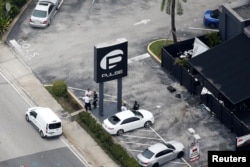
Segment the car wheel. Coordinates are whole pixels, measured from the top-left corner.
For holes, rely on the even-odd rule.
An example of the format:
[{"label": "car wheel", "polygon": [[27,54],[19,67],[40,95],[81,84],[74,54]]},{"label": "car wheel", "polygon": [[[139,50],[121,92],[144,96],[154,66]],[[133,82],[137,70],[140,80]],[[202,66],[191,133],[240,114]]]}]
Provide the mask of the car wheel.
[{"label": "car wheel", "polygon": [[216,25],[212,23],[209,25],[210,28],[215,29],[216,27]]},{"label": "car wheel", "polygon": [[28,115],[25,116],[27,122],[29,122],[30,121]]},{"label": "car wheel", "polygon": [[177,158],[182,158],[184,154],[184,152],[182,151],[178,153]]},{"label": "car wheel", "polygon": [[152,124],[150,121],[146,121],[148,122],[145,122],[144,126],[145,128],[149,128]]},{"label": "car wheel", "polygon": [[117,131],[117,135],[120,136],[124,134],[124,130],[121,129]]},{"label": "car wheel", "polygon": [[44,135],[42,131],[40,131],[40,134],[41,138],[44,138]]},{"label": "car wheel", "polygon": [[152,166],[153,167],[159,167],[159,164],[157,163]]}]

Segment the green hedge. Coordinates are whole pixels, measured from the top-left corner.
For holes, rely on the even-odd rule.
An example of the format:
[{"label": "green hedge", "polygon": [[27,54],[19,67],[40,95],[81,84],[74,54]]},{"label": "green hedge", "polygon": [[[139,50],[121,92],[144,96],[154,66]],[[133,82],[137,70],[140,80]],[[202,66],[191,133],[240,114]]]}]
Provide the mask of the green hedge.
[{"label": "green hedge", "polygon": [[[27,0],[0,0],[0,36],[2,36],[5,32],[11,23],[14,18],[19,14],[21,8],[26,4]],[[10,5],[10,10],[7,14],[6,5],[7,1]]]},{"label": "green hedge", "polygon": [[92,117],[90,113],[86,112],[83,112],[78,115],[78,119],[77,119],[80,125],[84,127],[84,129],[88,131],[90,134],[95,140],[104,150],[109,156],[119,164],[124,167],[139,167],[139,165],[135,159],[131,156],[128,153],[121,145],[116,143],[113,139],[112,136],[105,131],[103,129],[99,123]]}]

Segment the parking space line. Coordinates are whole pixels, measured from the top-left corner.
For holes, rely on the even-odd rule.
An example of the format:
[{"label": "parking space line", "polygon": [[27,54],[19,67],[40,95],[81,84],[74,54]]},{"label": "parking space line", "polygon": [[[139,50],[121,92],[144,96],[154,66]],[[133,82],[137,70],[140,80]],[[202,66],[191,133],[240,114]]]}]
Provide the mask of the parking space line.
[{"label": "parking space line", "polygon": [[129,151],[134,152],[143,152],[140,150],[136,150],[128,149]]},{"label": "parking space line", "polygon": [[137,138],[141,138],[145,139],[158,140],[163,140],[161,139],[155,138],[145,137],[139,136],[127,135],[123,135],[123,136]]},{"label": "parking space line", "polygon": [[167,141],[163,139],[151,126],[150,128],[151,130],[155,132],[155,133],[162,141],[166,142]]},{"label": "parking space line", "polygon": [[120,141],[127,144],[132,144],[141,145],[150,146],[150,144],[139,143],[131,142],[130,142]]}]

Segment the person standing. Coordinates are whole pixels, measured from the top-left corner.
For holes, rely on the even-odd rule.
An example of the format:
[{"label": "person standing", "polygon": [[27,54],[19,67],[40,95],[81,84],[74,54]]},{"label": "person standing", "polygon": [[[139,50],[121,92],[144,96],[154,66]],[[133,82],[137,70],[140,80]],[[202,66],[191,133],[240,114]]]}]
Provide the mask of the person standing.
[{"label": "person standing", "polygon": [[86,95],[83,97],[82,98],[85,104],[85,109],[86,111],[91,110],[91,106],[90,101],[91,100],[89,96],[90,95]]},{"label": "person standing", "polygon": [[98,95],[97,95],[96,91],[94,91],[93,98],[93,103],[92,103],[95,109],[96,108],[97,108]]},{"label": "person standing", "polygon": [[126,111],[127,109],[126,104],[125,102],[121,108],[121,111]]},{"label": "person standing", "polygon": [[139,109],[140,105],[136,102],[138,101],[135,101],[132,109],[135,111]]},{"label": "person standing", "polygon": [[88,88],[85,93],[85,96],[91,97],[92,95],[92,93],[89,88]]}]

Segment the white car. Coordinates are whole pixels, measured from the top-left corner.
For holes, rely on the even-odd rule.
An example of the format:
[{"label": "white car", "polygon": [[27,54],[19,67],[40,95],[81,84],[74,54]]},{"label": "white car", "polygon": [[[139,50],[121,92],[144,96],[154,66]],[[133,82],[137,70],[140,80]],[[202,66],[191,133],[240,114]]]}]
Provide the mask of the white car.
[{"label": "white car", "polygon": [[157,167],[165,163],[175,159],[183,157],[184,153],[184,146],[182,143],[175,141],[169,141],[165,143],[157,143],[153,145],[150,146],[141,153],[137,155],[137,160],[140,165],[144,167]]},{"label": "white car", "polygon": [[50,25],[53,18],[63,1],[61,0],[39,0],[35,8],[32,13],[31,17],[29,21],[30,26],[35,27],[46,27]]},{"label": "white car", "polygon": [[136,111],[132,111],[128,110],[117,113],[114,115],[104,120],[102,124],[103,128],[110,134],[115,135],[121,135],[125,132],[133,130],[138,128],[145,127],[150,127],[154,122],[154,117],[152,113],[148,111],[143,109],[140,109]]}]

